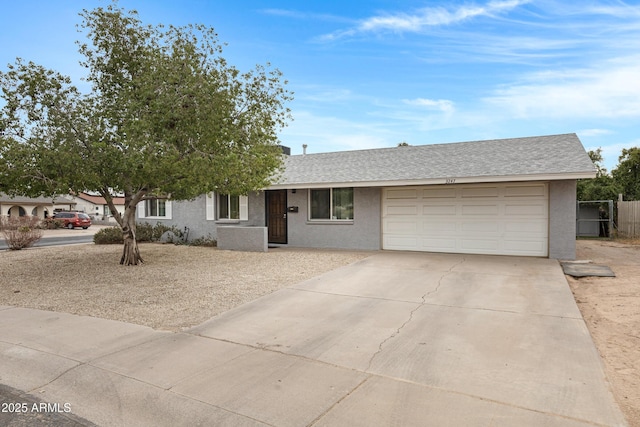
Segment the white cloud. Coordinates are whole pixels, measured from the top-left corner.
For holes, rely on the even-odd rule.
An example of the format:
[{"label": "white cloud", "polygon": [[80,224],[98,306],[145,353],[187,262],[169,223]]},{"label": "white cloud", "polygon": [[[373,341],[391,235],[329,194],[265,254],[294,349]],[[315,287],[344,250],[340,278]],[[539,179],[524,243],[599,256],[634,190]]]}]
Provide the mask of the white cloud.
[{"label": "white cloud", "polygon": [[447,114],[451,114],[455,111],[455,107],[453,101],[442,99],[436,100],[421,98],[409,100],[403,100],[404,104],[421,107],[426,107],[430,109],[435,109]]},{"label": "white cloud", "polygon": [[401,13],[373,16],[363,20],[355,27],[325,35],[320,39],[333,40],[356,35],[360,33],[379,32],[387,31],[400,33],[407,32],[422,32],[428,28],[454,24],[481,16],[493,16],[511,10],[529,2],[529,0],[506,0],[504,1],[491,1],[482,6],[476,5],[463,5],[455,8],[435,7],[428,7],[419,9],[413,13]]},{"label": "white cloud", "polygon": [[640,81],[637,76],[640,75],[640,56],[603,62],[596,67],[565,71],[555,71],[531,74],[522,82],[496,90],[495,94],[485,99],[490,106],[501,109],[507,114],[520,118],[538,118],[542,117],[559,118],[619,118],[640,117]]},{"label": "white cloud", "polygon": [[308,144],[307,152],[311,153],[378,148],[388,146],[390,136],[383,123],[373,123],[330,116],[321,116],[308,111],[296,111],[295,120],[280,134],[283,145],[291,147],[293,154],[301,153],[302,144]]},{"label": "white cloud", "polygon": [[605,129],[583,129],[585,130],[578,131],[577,134],[582,137],[582,136],[587,137],[599,136],[612,134],[613,133],[611,130]]}]

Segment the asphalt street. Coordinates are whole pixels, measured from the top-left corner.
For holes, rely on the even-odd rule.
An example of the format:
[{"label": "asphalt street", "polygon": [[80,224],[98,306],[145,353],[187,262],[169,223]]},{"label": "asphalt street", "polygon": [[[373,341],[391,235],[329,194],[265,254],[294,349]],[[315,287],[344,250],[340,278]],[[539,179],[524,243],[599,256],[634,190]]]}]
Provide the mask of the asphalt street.
[{"label": "asphalt street", "polygon": [[47,404],[41,400],[5,385],[0,385],[0,425],[7,427],[86,427],[95,426],[95,424],[74,415],[67,410],[69,408],[62,405],[56,406]]},{"label": "asphalt street", "polygon": [[[43,237],[32,246],[34,247],[40,247],[55,246],[73,244],[91,243],[93,240],[93,235],[104,226],[93,226],[85,230],[79,228],[72,230],[65,229],[53,230],[43,230]],[[0,250],[5,250],[8,248],[4,239],[0,234]]]}]

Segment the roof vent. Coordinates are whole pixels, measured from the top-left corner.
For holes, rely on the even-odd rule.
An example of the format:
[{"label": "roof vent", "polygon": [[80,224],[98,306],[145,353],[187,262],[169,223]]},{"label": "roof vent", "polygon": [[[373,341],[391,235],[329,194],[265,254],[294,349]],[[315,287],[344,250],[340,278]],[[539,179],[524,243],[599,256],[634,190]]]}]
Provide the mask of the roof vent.
[{"label": "roof vent", "polygon": [[302,146],[303,150],[303,155],[306,155],[306,150],[308,146],[307,144],[303,144]]}]

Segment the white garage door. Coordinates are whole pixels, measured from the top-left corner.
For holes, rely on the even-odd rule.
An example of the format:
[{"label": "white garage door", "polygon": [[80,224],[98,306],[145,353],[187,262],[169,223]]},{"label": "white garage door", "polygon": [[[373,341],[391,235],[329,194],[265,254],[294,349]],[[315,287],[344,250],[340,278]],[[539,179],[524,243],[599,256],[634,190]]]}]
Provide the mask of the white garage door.
[{"label": "white garage door", "polygon": [[392,187],[383,189],[383,249],[460,253],[541,256],[548,256],[548,187],[546,183],[508,183],[504,184],[442,185],[415,187]]}]

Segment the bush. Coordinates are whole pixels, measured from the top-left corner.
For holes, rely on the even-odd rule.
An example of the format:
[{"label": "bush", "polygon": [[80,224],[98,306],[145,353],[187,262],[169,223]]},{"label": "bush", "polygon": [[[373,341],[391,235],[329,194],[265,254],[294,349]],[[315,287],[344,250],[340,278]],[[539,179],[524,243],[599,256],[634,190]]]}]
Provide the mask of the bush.
[{"label": "bush", "polygon": [[51,217],[45,219],[40,222],[40,227],[38,228],[45,229],[57,229],[64,228],[64,221],[65,220],[52,218]]},{"label": "bush", "polygon": [[209,235],[208,236],[195,239],[193,239],[190,243],[189,241],[189,245],[194,246],[216,247],[217,247],[217,241],[214,239]]},{"label": "bush", "polygon": [[30,247],[42,238],[42,230],[38,228],[40,220],[36,217],[29,216],[17,217],[13,216],[11,217],[0,217],[0,229],[9,249],[14,250],[19,250]]},{"label": "bush", "polygon": [[168,231],[172,232],[176,237],[181,238],[183,233],[175,227],[171,226],[172,227],[159,223],[154,226],[146,222],[144,223],[138,223],[136,226],[136,234],[138,242],[155,242],[160,241],[163,234]]},{"label": "bush", "polygon": [[122,229],[118,226],[110,227],[103,228],[94,234],[93,241],[96,244],[124,244]]},{"label": "bush", "polygon": [[[146,222],[136,224],[136,238],[138,243],[151,242],[157,242],[165,232],[169,231],[179,238],[182,238],[182,233],[175,227],[171,227],[158,223],[154,226]],[[93,240],[95,244],[124,244],[122,229],[118,226],[101,229],[95,234]]]}]

